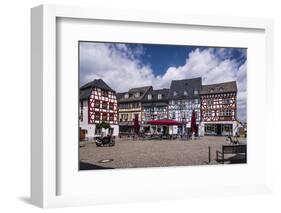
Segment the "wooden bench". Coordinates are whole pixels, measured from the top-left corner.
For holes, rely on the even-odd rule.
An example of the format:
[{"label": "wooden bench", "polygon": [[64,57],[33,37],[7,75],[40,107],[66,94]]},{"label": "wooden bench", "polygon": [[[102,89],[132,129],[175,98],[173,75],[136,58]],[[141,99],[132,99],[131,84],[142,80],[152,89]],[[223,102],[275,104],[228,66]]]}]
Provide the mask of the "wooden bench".
[{"label": "wooden bench", "polygon": [[221,158],[221,161],[224,165],[225,159],[226,161],[225,156],[227,154],[245,154],[245,159],[244,157],[245,164],[247,161],[247,145],[245,144],[240,144],[236,145],[222,145],[222,151],[216,151],[216,159],[219,163],[220,159],[218,158]]}]

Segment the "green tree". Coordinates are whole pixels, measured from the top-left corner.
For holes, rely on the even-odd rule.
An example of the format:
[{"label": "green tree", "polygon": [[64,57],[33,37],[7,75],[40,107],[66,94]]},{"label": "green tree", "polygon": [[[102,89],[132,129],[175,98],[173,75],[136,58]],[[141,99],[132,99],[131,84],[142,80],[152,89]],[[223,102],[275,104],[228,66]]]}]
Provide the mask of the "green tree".
[{"label": "green tree", "polygon": [[99,129],[103,128],[104,129],[109,129],[110,128],[110,124],[106,123],[103,121],[103,122],[96,125],[97,128]]}]

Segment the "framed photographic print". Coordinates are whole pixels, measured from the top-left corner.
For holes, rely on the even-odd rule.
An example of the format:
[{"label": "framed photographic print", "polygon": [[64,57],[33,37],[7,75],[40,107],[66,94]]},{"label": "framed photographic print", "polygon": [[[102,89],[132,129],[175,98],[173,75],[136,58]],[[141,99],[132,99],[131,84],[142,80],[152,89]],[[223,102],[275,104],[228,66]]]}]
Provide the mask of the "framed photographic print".
[{"label": "framed photographic print", "polygon": [[147,200],[163,200],[203,196],[263,193],[270,191],[270,158],[267,147],[272,136],[268,125],[261,125],[273,119],[266,109],[273,104],[273,99],[270,95],[271,81],[273,71],[272,58],[272,21],[267,19],[201,16],[192,16],[184,14],[171,14],[151,13],[140,11],[116,11],[101,9],[44,5],[32,9],[32,163],[32,180],[31,197],[34,204],[43,207],[85,205],[102,203],[135,202]]}]

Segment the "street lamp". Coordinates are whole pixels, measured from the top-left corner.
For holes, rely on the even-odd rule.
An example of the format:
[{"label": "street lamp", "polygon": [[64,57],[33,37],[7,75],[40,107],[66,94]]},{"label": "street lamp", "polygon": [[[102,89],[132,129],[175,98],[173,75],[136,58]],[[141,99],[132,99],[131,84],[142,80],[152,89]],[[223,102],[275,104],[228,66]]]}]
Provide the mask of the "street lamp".
[{"label": "street lamp", "polygon": [[186,120],[185,115],[182,119],[182,128],[183,134],[186,134]]}]

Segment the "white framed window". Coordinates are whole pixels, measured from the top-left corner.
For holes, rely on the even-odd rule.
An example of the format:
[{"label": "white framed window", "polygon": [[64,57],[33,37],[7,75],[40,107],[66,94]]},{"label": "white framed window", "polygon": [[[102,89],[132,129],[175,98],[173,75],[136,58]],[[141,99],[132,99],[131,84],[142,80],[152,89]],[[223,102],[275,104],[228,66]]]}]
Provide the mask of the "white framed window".
[{"label": "white framed window", "polygon": [[150,100],[152,99],[152,95],[150,94],[148,94],[148,98],[147,96],[148,100]]},{"label": "white framed window", "polygon": [[127,92],[124,97],[127,99],[128,97],[129,99],[129,94]]},{"label": "white framed window", "polygon": [[176,96],[177,94],[177,92],[175,90],[173,93],[173,96]]},{"label": "white framed window", "polygon": [[188,94],[188,92],[186,91],[184,91],[184,95],[187,96]]},{"label": "white framed window", "polygon": [[206,115],[207,117],[211,117],[212,115],[212,111],[206,111]]},{"label": "white framed window", "polygon": [[138,92],[136,93],[135,94],[134,96],[137,98],[140,97],[140,93]]},{"label": "white framed window", "polygon": [[162,94],[158,94],[158,100],[161,100],[162,98]]},{"label": "white framed window", "polygon": [[196,88],[194,91],[194,95],[197,95],[198,94],[198,90]]}]

